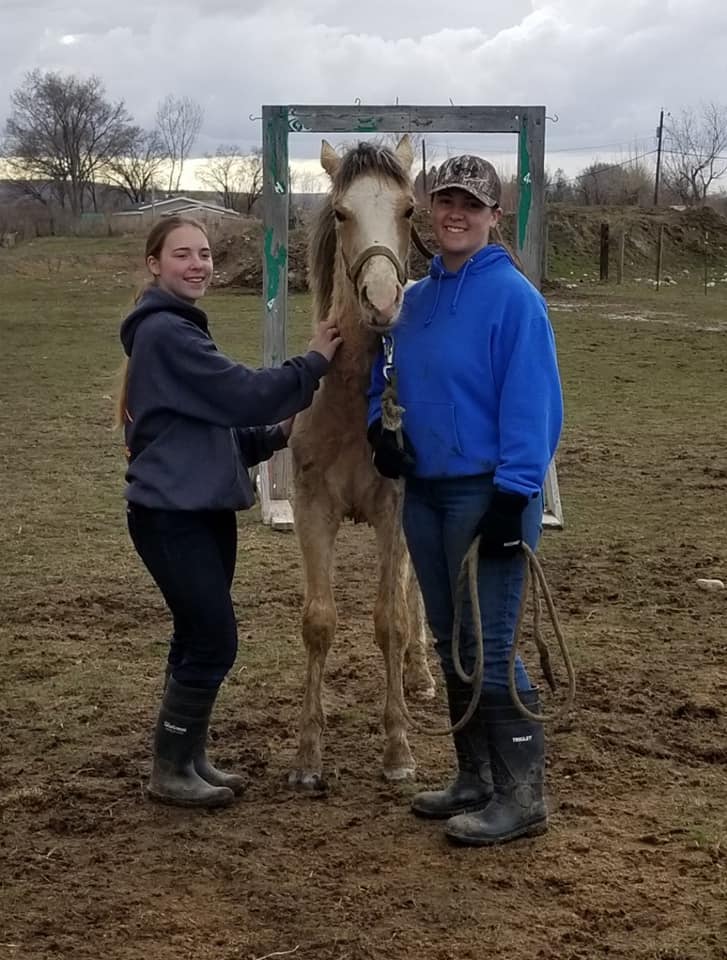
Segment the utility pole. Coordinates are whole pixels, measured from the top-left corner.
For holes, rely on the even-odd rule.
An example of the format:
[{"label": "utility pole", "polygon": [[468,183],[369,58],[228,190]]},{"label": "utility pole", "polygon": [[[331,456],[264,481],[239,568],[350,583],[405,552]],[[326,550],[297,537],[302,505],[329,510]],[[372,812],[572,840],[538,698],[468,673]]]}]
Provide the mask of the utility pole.
[{"label": "utility pole", "polygon": [[655,179],[654,198],[653,205],[658,207],[658,198],[660,179],[661,166],[662,148],[663,131],[664,109],[662,108],[660,112],[659,124],[656,132],[658,141],[657,150],[657,155]]}]

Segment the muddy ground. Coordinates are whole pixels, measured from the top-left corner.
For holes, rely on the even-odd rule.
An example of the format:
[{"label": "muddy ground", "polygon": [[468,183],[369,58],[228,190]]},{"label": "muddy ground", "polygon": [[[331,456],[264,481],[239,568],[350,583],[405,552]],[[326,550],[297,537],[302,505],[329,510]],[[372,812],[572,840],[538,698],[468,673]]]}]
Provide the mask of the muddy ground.
[{"label": "muddy ground", "polygon": [[[289,791],[285,778],[294,754],[302,665],[298,628],[301,603],[300,565],[296,538],[261,527],[257,508],[240,517],[240,558],[234,589],[242,642],[236,668],[223,689],[214,727],[214,758],[245,771],[250,787],[236,806],[212,814],[155,806],[142,797],[168,628],[166,613],[127,541],[120,495],[123,467],[118,441],[108,431],[117,328],[129,291],[114,275],[116,247],[79,245],[73,252],[43,246],[0,259],[3,343],[0,376],[3,499],[0,614],[0,959],[251,960],[271,955],[320,960],[592,960],[725,960],[727,951],[727,594],[699,591],[696,577],[726,577],[727,417],[725,410],[727,300],[722,292],[590,288],[551,296],[567,401],[567,424],[557,464],[567,527],[546,535],[541,553],[578,673],[577,710],[548,730],[550,830],[546,836],[486,851],[451,848],[438,827],[413,819],[406,800],[417,787],[441,782],[453,765],[448,743],[412,735],[418,766],[418,783],[391,787],[380,778],[382,666],[372,637],[373,547],[369,530],[347,525],[340,539],[336,575],[340,630],[327,672],[326,795],[316,799]],[[259,303],[227,293],[209,298],[218,340],[235,356],[256,359]],[[294,342],[303,341],[307,302],[296,298]],[[436,705],[413,708],[427,722],[442,717],[441,685]]]}]

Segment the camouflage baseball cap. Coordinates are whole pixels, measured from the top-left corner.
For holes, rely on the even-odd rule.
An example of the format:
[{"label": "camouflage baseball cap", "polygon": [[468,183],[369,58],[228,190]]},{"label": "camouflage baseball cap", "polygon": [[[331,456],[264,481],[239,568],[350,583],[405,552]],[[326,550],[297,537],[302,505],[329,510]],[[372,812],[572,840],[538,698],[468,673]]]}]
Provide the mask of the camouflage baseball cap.
[{"label": "camouflage baseball cap", "polygon": [[450,158],[442,163],[435,174],[431,189],[431,194],[447,189],[458,188],[468,192],[485,205],[491,207],[499,206],[501,195],[501,182],[493,165],[480,157],[472,155],[461,155]]}]

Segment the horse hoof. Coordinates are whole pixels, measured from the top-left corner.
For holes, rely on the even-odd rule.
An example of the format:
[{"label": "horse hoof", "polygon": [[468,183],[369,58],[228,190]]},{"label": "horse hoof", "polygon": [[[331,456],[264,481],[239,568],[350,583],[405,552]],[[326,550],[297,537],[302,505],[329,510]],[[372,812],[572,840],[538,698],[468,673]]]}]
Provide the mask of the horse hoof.
[{"label": "horse hoof", "polygon": [[327,783],[321,774],[315,772],[298,770],[292,770],[289,775],[288,780],[289,785],[309,793],[322,793],[327,791],[328,787]]},{"label": "horse hoof", "polygon": [[415,777],[415,767],[410,767],[404,766],[402,767],[397,767],[384,770],[384,776],[387,781],[393,783],[409,781],[413,780]]}]

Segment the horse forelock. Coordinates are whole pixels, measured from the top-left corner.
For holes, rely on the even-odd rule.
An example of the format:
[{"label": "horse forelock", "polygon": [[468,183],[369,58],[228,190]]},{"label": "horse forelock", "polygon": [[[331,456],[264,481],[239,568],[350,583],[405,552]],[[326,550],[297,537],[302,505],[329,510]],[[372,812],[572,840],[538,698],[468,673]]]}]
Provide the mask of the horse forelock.
[{"label": "horse forelock", "polygon": [[360,142],[357,146],[349,150],[342,158],[333,180],[333,195],[340,194],[349,188],[359,177],[373,174],[392,181],[399,186],[404,187],[410,186],[410,177],[393,151],[387,147],[366,142]]}]

